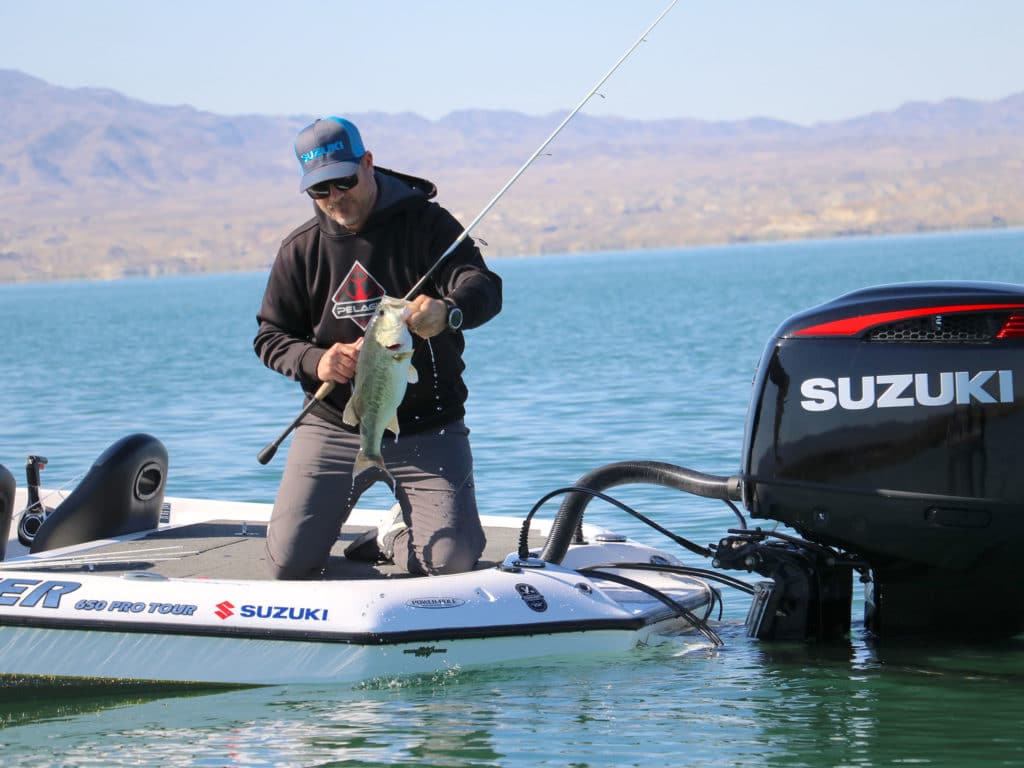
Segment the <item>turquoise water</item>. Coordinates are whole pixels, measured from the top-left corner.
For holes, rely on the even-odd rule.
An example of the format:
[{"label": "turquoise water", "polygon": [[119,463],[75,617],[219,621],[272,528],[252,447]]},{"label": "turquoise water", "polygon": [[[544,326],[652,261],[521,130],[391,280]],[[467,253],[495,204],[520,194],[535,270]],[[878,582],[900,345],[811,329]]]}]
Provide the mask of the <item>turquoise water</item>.
[{"label": "turquoise water", "polygon": [[[454,672],[431,679],[377,680],[365,685],[214,691],[157,690],[4,692],[0,716],[0,765],[151,766],[516,765],[871,766],[912,764],[935,766],[1024,765],[1024,640],[983,647],[874,647],[862,636],[856,595],[854,637],[839,648],[757,644],[743,633],[746,598],[727,592],[720,651],[695,639],[627,656],[565,660],[510,669]],[[479,503],[484,512],[523,516],[540,496],[607,462],[653,458],[723,475],[738,469],[744,419],[757,356],[774,328],[792,313],[859,287],[908,280],[967,279],[1024,283],[1024,231],[1007,231],[493,261],[506,283],[506,309],[493,323],[468,333],[468,377]],[[51,459],[43,478],[48,487],[73,482],[111,442],[132,431],[149,431],[167,444],[171,463],[168,494],[265,501],[273,498],[284,454],[265,468],[254,457],[293,417],[302,403],[293,385],[260,366],[250,348],[265,274],[246,274],[0,287],[1,461],[22,481],[25,455],[36,452]],[[625,488],[615,494],[658,522],[700,543],[716,541],[735,520],[725,506],[663,489]],[[587,518],[661,546],[659,535],[595,502]],[[950,606],[951,621],[970,621],[971,606]]]}]

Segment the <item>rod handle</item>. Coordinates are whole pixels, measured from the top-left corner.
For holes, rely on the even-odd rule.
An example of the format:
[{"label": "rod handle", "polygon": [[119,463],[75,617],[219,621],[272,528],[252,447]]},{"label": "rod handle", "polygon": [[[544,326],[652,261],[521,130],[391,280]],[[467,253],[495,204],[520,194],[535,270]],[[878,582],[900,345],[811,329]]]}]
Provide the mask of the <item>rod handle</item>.
[{"label": "rod handle", "polygon": [[266,446],[257,454],[258,463],[265,465],[271,461],[280,445],[317,403],[325,399],[334,389],[336,385],[334,381],[325,381],[320,386],[310,402],[306,405],[300,413],[276,440]]}]

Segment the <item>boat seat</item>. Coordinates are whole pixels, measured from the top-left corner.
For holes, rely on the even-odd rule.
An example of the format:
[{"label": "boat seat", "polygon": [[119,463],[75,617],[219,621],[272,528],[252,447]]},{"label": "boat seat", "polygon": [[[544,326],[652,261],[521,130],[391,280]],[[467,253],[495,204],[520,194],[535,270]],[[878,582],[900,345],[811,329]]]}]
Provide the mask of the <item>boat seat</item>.
[{"label": "boat seat", "polygon": [[43,520],[32,540],[30,551],[36,553],[89,541],[152,529],[158,526],[166,482],[168,462],[167,450],[161,441],[147,434],[137,433],[125,437],[112,444],[97,459],[81,482],[61,504]]},{"label": "boat seat", "polygon": [[0,463],[0,562],[5,558],[13,512],[14,496],[16,489],[16,483],[13,474]]}]

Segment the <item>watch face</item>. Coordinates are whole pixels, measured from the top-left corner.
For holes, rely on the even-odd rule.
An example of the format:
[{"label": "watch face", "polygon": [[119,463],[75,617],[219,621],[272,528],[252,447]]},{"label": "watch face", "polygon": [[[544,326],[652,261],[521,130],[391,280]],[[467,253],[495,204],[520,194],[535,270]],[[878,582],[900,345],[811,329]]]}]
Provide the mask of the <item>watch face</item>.
[{"label": "watch face", "polygon": [[448,319],[448,325],[453,330],[457,330],[463,325],[463,315],[462,310],[457,307],[452,307],[449,312]]}]

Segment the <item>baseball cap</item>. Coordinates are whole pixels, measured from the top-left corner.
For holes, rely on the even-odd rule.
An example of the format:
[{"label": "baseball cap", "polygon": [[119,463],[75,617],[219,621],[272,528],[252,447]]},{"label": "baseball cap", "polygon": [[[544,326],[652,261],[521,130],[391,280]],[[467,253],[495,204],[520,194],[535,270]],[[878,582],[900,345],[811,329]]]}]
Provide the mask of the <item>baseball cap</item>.
[{"label": "baseball cap", "polygon": [[299,193],[318,183],[355,174],[365,151],[359,131],[353,123],[342,118],[333,116],[319,119],[302,129],[295,140],[295,152],[303,171]]}]

